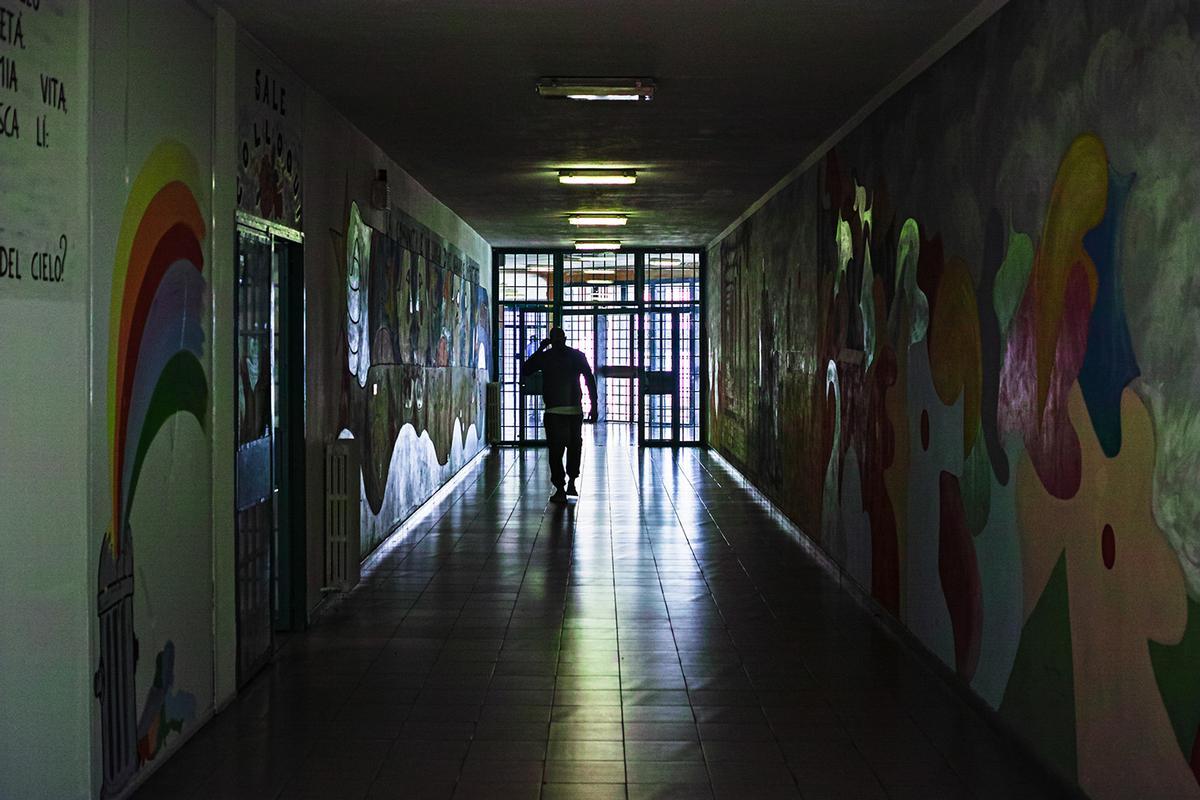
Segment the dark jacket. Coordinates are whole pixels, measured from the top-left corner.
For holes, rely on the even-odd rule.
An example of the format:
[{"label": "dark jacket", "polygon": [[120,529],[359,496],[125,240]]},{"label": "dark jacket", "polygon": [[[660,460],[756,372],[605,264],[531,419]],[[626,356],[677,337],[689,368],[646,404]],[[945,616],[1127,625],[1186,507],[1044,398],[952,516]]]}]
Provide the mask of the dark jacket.
[{"label": "dark jacket", "polygon": [[582,405],[582,393],[579,383],[579,376],[584,375],[592,401],[593,410],[597,407],[597,394],[595,377],[585,355],[577,349],[565,346],[549,348],[535,353],[523,362],[521,369],[522,378],[538,372],[543,372],[542,393],[546,408]]}]

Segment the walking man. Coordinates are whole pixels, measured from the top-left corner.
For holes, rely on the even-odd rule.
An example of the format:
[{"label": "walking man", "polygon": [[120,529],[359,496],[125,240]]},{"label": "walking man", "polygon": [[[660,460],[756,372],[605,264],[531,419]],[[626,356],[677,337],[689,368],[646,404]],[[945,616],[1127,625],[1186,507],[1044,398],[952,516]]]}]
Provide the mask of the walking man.
[{"label": "walking man", "polygon": [[[583,422],[582,393],[579,383],[580,374],[585,378],[591,402],[591,411],[588,421],[595,423],[598,417],[598,406],[596,380],[584,353],[567,345],[565,333],[560,327],[551,328],[549,339],[542,341],[537,351],[523,362],[520,372],[523,378],[541,371],[543,376],[542,392],[545,406],[544,424],[548,445],[551,469],[551,478],[556,490],[550,499],[557,503],[566,502],[568,496],[578,496],[575,480],[579,474],[582,443],[582,426]],[[566,453],[566,466],[564,471],[563,459],[564,449]]]}]

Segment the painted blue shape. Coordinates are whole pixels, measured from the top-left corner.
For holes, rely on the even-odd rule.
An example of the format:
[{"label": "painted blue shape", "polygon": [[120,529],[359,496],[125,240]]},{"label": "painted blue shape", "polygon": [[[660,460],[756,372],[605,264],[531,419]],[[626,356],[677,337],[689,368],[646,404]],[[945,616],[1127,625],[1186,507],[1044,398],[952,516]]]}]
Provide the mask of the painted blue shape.
[{"label": "painted blue shape", "polygon": [[1087,349],[1079,377],[1080,386],[1096,436],[1105,454],[1111,458],[1119,453],[1121,446],[1120,399],[1125,387],[1140,374],[1127,324],[1119,264],[1122,223],[1126,204],[1134,176],[1118,174],[1110,168],[1107,208],[1101,223],[1085,235],[1083,245],[1095,264],[1098,278],[1097,294],[1089,322]]}]

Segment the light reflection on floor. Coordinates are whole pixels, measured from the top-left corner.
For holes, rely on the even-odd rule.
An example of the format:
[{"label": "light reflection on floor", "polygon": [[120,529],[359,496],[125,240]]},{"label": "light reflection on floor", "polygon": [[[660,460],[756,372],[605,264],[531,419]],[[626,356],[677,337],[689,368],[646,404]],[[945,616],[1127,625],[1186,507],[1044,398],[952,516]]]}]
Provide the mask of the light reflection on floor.
[{"label": "light reflection on floor", "polygon": [[581,498],[564,507],[549,504],[548,464],[542,450],[497,449],[471,467],[472,473],[410,532],[385,544],[365,582],[308,632],[293,637],[273,665],[151,779],[138,798],[398,798],[402,797],[587,798],[803,797],[807,798],[1056,797],[1059,791],[872,624],[857,604],[833,584],[743,482],[703,450],[635,449],[631,426],[586,427]]}]

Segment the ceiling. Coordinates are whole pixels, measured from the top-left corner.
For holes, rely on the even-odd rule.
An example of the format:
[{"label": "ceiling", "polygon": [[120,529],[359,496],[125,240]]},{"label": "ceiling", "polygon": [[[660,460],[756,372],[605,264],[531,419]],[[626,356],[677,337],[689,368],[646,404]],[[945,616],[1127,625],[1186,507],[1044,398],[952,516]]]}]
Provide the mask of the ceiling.
[{"label": "ceiling", "polygon": [[[496,246],[567,246],[580,235],[564,219],[570,212],[617,211],[629,213],[631,222],[617,234],[626,245],[705,245],[960,22],[980,0],[436,0],[237,0],[228,6],[240,22],[434,194]],[[656,98],[650,103],[589,103],[542,99],[533,90],[539,76],[647,76],[656,79]],[[559,185],[557,169],[590,165],[637,168],[637,185],[602,189]]]}]

